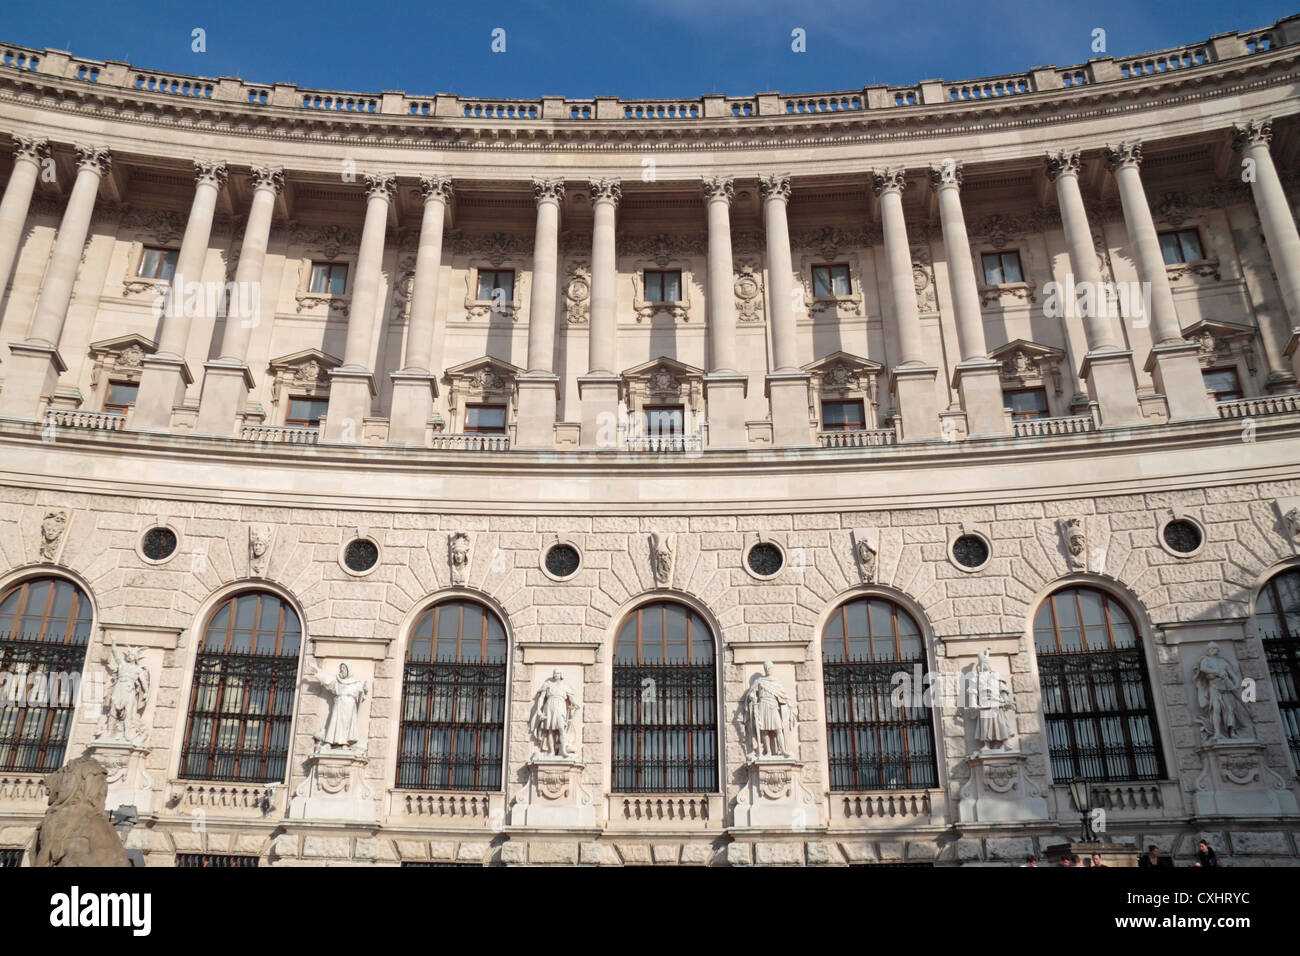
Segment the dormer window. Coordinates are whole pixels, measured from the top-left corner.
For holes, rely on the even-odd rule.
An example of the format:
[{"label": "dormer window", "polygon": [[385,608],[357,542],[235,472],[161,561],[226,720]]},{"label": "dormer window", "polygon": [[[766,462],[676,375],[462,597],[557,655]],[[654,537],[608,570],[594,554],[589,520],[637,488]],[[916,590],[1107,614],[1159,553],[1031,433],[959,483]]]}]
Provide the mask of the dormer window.
[{"label": "dormer window", "polygon": [[347,263],[328,263],[314,262],[312,266],[309,292],[319,294],[342,295],[346,290],[348,267]]},{"label": "dormer window", "polygon": [[832,298],[838,296],[848,296],[852,294],[849,267],[845,264],[834,264],[832,265],[816,265],[812,266],[813,292],[815,298]]},{"label": "dormer window", "polygon": [[1174,265],[1191,262],[1201,262],[1204,258],[1203,251],[1198,230],[1193,228],[1159,233],[1159,240],[1165,265]]},{"label": "dormer window", "polygon": [[681,300],[682,274],[680,270],[646,270],[644,274],[645,284],[645,300],[649,302],[677,302]]},{"label": "dormer window", "polygon": [[173,278],[179,254],[178,250],[165,249],[156,247],[145,247],[138,272],[140,278],[168,281]]},{"label": "dormer window", "polygon": [[986,286],[998,286],[1024,282],[1019,253],[1014,250],[982,254],[982,262]]}]

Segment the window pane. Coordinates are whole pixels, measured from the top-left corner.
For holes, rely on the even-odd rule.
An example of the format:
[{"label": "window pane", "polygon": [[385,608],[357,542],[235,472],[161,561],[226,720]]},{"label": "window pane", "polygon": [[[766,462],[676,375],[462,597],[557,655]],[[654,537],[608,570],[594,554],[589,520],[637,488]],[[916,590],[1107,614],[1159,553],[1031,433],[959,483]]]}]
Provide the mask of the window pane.
[{"label": "window pane", "polygon": [[107,406],[129,406],[134,404],[136,400],[139,386],[135,383],[113,382],[109,386],[105,402]]},{"label": "window pane", "polygon": [[291,398],[286,423],[310,426],[315,426],[319,424],[319,419],[327,414],[328,406],[328,399],[296,398]]},{"label": "window pane", "polygon": [[348,270],[347,264],[334,264],[329,267],[330,271],[329,292],[332,294],[340,295],[345,293]]},{"label": "window pane", "polygon": [[834,295],[851,295],[851,286],[848,266],[843,265],[832,267],[832,275]]},{"label": "window pane", "polygon": [[1004,282],[1009,283],[1023,282],[1019,256],[1017,252],[1010,252],[1001,254],[1001,262],[1004,278]]},{"label": "window pane", "polygon": [[1242,397],[1241,391],[1236,371],[1232,369],[1213,369],[1203,371],[1203,379],[1207,390],[1213,392],[1217,400],[1223,401]]},{"label": "window pane", "polygon": [[681,275],[680,271],[672,271],[664,274],[664,301],[673,302],[681,300]]},{"label": "window pane", "polygon": [[1177,233],[1160,233],[1159,238],[1163,259],[1166,264],[1176,264],[1184,261]]},{"label": "window pane", "polygon": [[1196,229],[1181,231],[1178,235],[1180,246],[1184,261],[1191,262],[1201,261],[1204,257],[1202,251],[1199,234]]},{"label": "window pane", "polygon": [[813,266],[813,292],[814,296],[819,298],[833,296],[832,288],[831,271],[829,267],[821,266]]},{"label": "window pane", "polygon": [[982,254],[982,261],[986,285],[993,286],[1003,284],[1004,280],[1002,269],[1001,257],[996,254]]},{"label": "window pane", "polygon": [[684,406],[656,406],[644,408],[645,428],[646,436],[657,437],[680,436],[684,434]]},{"label": "window pane", "polygon": [[163,254],[159,278],[170,280],[174,277],[175,269],[179,254],[179,250],[166,250]]},{"label": "window pane", "polygon": [[506,406],[484,405],[467,406],[466,430],[504,432],[506,423]]},{"label": "window pane", "polygon": [[1018,420],[1047,417],[1048,412],[1045,391],[1040,389],[1004,392],[1004,398],[1005,406],[1011,410],[1014,419]]},{"label": "window pane", "polygon": [[329,269],[328,265],[322,264],[313,264],[312,269],[309,291],[315,293],[326,293],[330,291],[329,284]]}]

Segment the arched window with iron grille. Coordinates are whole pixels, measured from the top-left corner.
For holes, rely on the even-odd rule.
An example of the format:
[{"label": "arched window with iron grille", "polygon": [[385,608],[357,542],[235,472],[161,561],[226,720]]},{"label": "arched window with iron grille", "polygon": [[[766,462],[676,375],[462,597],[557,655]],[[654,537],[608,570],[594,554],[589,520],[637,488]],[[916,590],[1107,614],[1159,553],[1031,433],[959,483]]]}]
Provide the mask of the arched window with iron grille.
[{"label": "arched window with iron grille", "polygon": [[1128,611],[1112,596],[1095,587],[1075,586],[1056,591],[1043,601],[1035,617],[1034,633],[1038,670],[1053,779],[1061,783],[1077,778],[1105,782],[1163,779],[1164,764],[1146,659],[1138,629]]},{"label": "arched window with iron grille", "polygon": [[613,791],[620,793],[714,793],[718,791],[716,651],[712,632],[702,617],[680,602],[657,602],[638,607],[623,621],[617,634],[613,667]]},{"label": "arched window with iron grille", "polygon": [[51,772],[63,764],[92,624],[91,600],[78,586],[62,578],[43,577],[23,581],[0,594],[0,771]]},{"label": "arched window with iron grille", "polygon": [[[927,664],[921,632],[915,620],[898,604],[880,596],[853,598],[835,609],[824,628],[822,646],[830,783],[831,790],[850,791],[935,788],[938,784],[932,713],[923,693],[922,673]],[[896,693],[895,674],[908,676],[903,686],[915,692]]]},{"label": "arched window with iron grille", "polygon": [[1295,767],[1300,768],[1300,569],[1292,568],[1277,574],[1265,584],[1259,595],[1256,606],[1256,619],[1277,700],[1284,729]]},{"label": "arched window with iron grille", "polygon": [[404,670],[402,712],[396,784],[399,789],[501,791],[505,732],[507,637],[499,616],[477,601],[454,599],[436,603],[417,619],[408,643]]},{"label": "arched window with iron grille", "polygon": [[293,607],[277,595],[267,591],[248,591],[226,598],[210,613],[197,654],[179,773],[180,778],[255,783],[285,781],[302,634],[300,620]]}]

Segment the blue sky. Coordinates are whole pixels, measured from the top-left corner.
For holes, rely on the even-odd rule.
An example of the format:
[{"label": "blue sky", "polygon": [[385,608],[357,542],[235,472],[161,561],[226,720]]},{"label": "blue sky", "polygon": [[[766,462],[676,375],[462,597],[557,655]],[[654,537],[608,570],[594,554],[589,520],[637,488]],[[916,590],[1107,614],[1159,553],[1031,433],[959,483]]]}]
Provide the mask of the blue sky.
[{"label": "blue sky", "polygon": [[[955,80],[1082,62],[1092,56],[1093,29],[1104,28],[1108,54],[1118,56],[1199,41],[1217,33],[1261,27],[1298,11],[1294,0],[1283,2],[1200,0],[1170,2],[965,0],[961,3],[756,0],[612,0],[572,3],[537,0],[483,0],[461,4],[399,0],[375,3],[285,0],[62,2],[58,0],[2,0],[0,40],[38,48],[52,47],[95,59],[123,59],[148,68],[346,91],[400,90],[417,94],[444,92],[493,97],[575,96],[683,97],[712,92],[746,95],[763,89],[791,93],[860,88],[871,83],[908,84],[927,77]],[[191,51],[191,30],[206,30],[206,53]],[[491,52],[493,28],[505,29],[506,52]],[[791,51],[794,29],[806,30],[806,53]]]}]

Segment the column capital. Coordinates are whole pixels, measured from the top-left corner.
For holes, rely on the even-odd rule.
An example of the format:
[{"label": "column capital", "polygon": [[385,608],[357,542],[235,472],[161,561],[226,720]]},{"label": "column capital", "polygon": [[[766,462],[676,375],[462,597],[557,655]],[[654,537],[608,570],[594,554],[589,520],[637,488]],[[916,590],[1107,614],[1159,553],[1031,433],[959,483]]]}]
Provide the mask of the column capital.
[{"label": "column capital", "polygon": [[1107,145],[1104,150],[1108,166],[1112,170],[1129,167],[1138,168],[1142,162],[1142,145],[1139,141],[1132,143],[1121,143],[1115,146]]},{"label": "column capital", "polygon": [[734,181],[732,177],[726,176],[705,176],[701,180],[703,195],[707,201],[724,201],[729,205],[734,199]]},{"label": "column capital", "polygon": [[930,185],[936,191],[945,186],[951,186],[959,188],[963,183],[964,179],[963,172],[963,165],[960,161],[950,160],[945,160],[937,165],[931,165],[928,171]]},{"label": "column capital", "polygon": [[75,145],[78,169],[90,169],[100,176],[107,175],[111,169],[112,163],[112,155],[106,147],[96,146]]},{"label": "column capital", "polygon": [[561,179],[533,178],[533,191],[536,202],[540,204],[545,201],[562,202],[565,195],[565,181]]},{"label": "column capital", "polygon": [[901,194],[906,187],[906,170],[902,168],[889,168],[882,170],[872,170],[872,189],[877,196],[890,192]]},{"label": "column capital", "polygon": [[1081,150],[1074,150],[1061,150],[1048,153],[1045,158],[1046,172],[1049,181],[1055,183],[1061,175],[1072,175],[1077,177],[1081,169]]},{"label": "column capital", "polygon": [[208,161],[195,159],[194,163],[196,184],[211,184],[219,190],[223,188],[228,178],[228,169],[224,161]]},{"label": "column capital", "polygon": [[454,185],[450,176],[438,174],[420,176],[420,189],[422,196],[426,202],[433,200],[439,200],[446,204],[451,202],[454,196]]},{"label": "column capital", "polygon": [[15,159],[31,161],[38,164],[50,155],[48,140],[41,138],[30,137],[19,135],[14,135],[13,151]]},{"label": "column capital", "polygon": [[254,189],[268,189],[278,195],[282,192],[284,185],[284,175],[283,168],[278,166],[273,167],[253,166],[250,173]]},{"label": "column capital", "polygon": [[621,180],[614,178],[589,179],[589,190],[590,198],[593,204],[599,201],[609,201],[617,205],[621,199]]},{"label": "column capital", "polygon": [[394,174],[388,173],[370,173],[364,175],[365,188],[367,199],[382,198],[387,202],[391,202],[396,192],[396,179]]},{"label": "column capital", "polygon": [[1269,117],[1261,120],[1252,120],[1243,125],[1234,125],[1233,146],[1237,151],[1243,151],[1252,146],[1260,145],[1269,146],[1272,136],[1272,121]]},{"label": "column capital", "polygon": [[771,173],[769,174],[761,174],[759,178],[759,187],[761,196],[765,200],[773,198],[788,202],[791,196],[792,188],[790,173]]}]

